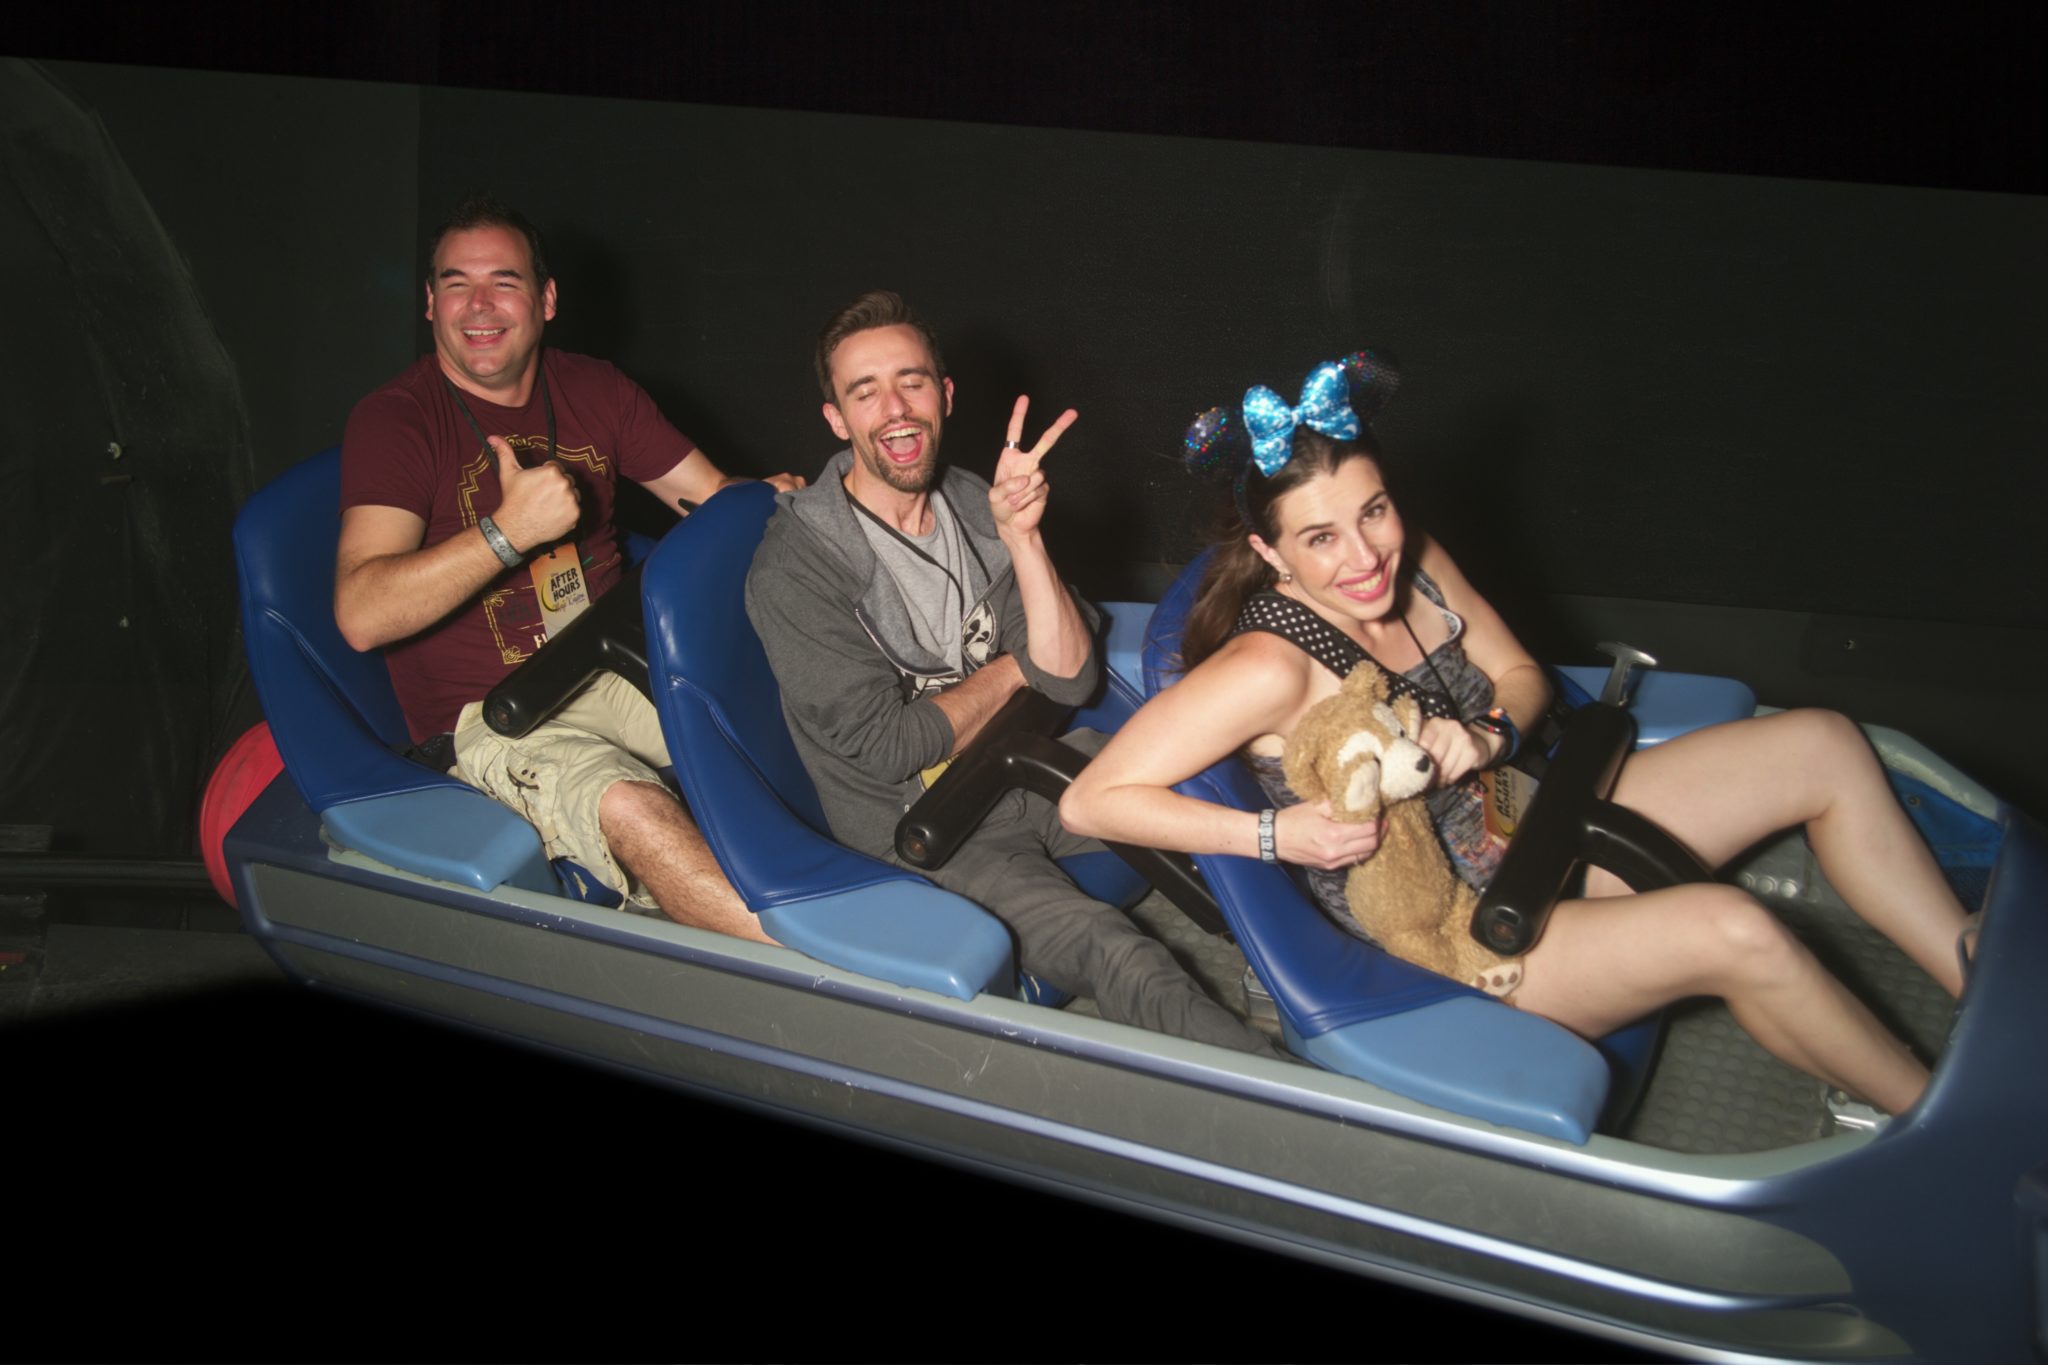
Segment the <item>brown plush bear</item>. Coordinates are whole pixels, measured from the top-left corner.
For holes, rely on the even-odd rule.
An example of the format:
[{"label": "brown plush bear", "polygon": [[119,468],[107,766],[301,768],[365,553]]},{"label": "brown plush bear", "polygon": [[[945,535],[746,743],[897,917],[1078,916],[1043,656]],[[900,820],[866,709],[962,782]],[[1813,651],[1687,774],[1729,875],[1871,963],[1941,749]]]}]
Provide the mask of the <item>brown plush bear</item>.
[{"label": "brown plush bear", "polygon": [[1434,762],[1415,740],[1423,719],[1418,701],[1406,694],[1390,701],[1387,674],[1366,660],[1352,669],[1338,693],[1308,711],[1287,744],[1283,761],[1287,783],[1306,803],[1328,799],[1335,820],[1364,824],[1387,812],[1387,824],[1377,853],[1349,871],[1345,888],[1351,913],[1370,936],[1393,955],[1500,997],[1512,992],[1522,979],[1521,958],[1502,958],[1472,938],[1470,927],[1478,896],[1453,870],[1420,797],[1430,781]]}]

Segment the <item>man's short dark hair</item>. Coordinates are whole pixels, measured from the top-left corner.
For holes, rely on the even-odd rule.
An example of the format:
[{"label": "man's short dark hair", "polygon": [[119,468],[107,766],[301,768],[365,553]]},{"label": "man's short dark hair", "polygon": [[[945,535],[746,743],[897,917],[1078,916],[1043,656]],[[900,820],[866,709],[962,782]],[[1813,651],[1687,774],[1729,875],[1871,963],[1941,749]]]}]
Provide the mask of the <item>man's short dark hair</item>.
[{"label": "man's short dark hair", "polygon": [[466,197],[428,239],[428,284],[432,286],[433,260],[447,235],[487,227],[499,227],[517,232],[524,236],[529,246],[536,290],[545,285],[550,278],[540,231],[524,215],[490,195],[477,194]]},{"label": "man's short dark hair", "polygon": [[833,389],[830,366],[832,355],[840,344],[856,333],[882,327],[906,325],[915,329],[923,340],[931,356],[937,381],[943,382],[947,374],[936,339],[927,324],[894,291],[876,290],[865,293],[837,313],[821,334],[814,357],[816,373],[825,402],[837,405],[838,398]]}]

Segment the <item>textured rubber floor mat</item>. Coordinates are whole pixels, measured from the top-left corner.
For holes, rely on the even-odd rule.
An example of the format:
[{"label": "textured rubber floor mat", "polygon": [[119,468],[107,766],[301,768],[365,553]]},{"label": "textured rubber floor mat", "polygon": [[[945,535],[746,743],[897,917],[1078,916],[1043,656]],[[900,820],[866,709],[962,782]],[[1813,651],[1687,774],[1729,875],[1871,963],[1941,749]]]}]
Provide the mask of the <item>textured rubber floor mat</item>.
[{"label": "textured rubber floor mat", "polygon": [[1740,1153],[1767,1150],[1816,1140],[1832,1131],[1822,1083],[1773,1058],[1744,1032],[1723,1003],[1702,1000],[1675,1007],[1667,1028],[1660,1056],[1639,1106],[1622,1135],[1650,1146],[1694,1154]]}]

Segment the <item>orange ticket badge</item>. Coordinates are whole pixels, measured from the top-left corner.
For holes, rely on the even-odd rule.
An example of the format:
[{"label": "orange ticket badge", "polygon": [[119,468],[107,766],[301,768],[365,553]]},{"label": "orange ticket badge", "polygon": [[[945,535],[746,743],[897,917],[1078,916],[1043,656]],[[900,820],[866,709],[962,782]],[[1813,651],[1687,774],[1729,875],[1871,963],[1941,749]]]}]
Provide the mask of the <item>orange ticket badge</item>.
[{"label": "orange ticket badge", "polygon": [[1536,783],[1518,769],[1507,767],[1489,770],[1482,774],[1486,790],[1485,821],[1489,833],[1502,841],[1512,837],[1535,794]]},{"label": "orange ticket badge", "polygon": [[547,554],[531,561],[530,566],[546,636],[551,639],[586,609],[591,602],[578,547],[573,541],[564,541]]}]

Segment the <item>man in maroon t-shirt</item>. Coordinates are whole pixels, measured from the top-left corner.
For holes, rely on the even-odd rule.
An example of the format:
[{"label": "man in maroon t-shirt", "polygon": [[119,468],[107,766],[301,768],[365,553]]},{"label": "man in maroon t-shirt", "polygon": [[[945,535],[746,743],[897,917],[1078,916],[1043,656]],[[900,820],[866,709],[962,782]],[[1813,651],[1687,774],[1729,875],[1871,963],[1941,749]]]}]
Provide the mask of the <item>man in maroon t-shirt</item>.
[{"label": "man in maroon t-shirt", "polygon": [[[608,363],[541,348],[558,299],[537,231],[517,212],[486,198],[466,202],[436,236],[425,294],[436,349],[355,406],[344,439],[335,612],[343,636],[356,649],[382,648],[415,741],[452,731],[457,774],[520,812],[537,826],[550,857],[570,856],[637,906],[659,908],[678,922],[770,942],[721,874],[690,817],[654,774],[668,759],[651,702],[615,675],[603,674],[552,718],[517,742],[496,735],[480,720],[483,695],[618,580],[621,571],[612,502],[621,473],[673,508],[706,500],[731,481],[665,420],[645,393]],[[803,480],[780,474],[768,481],[788,490]]]}]

